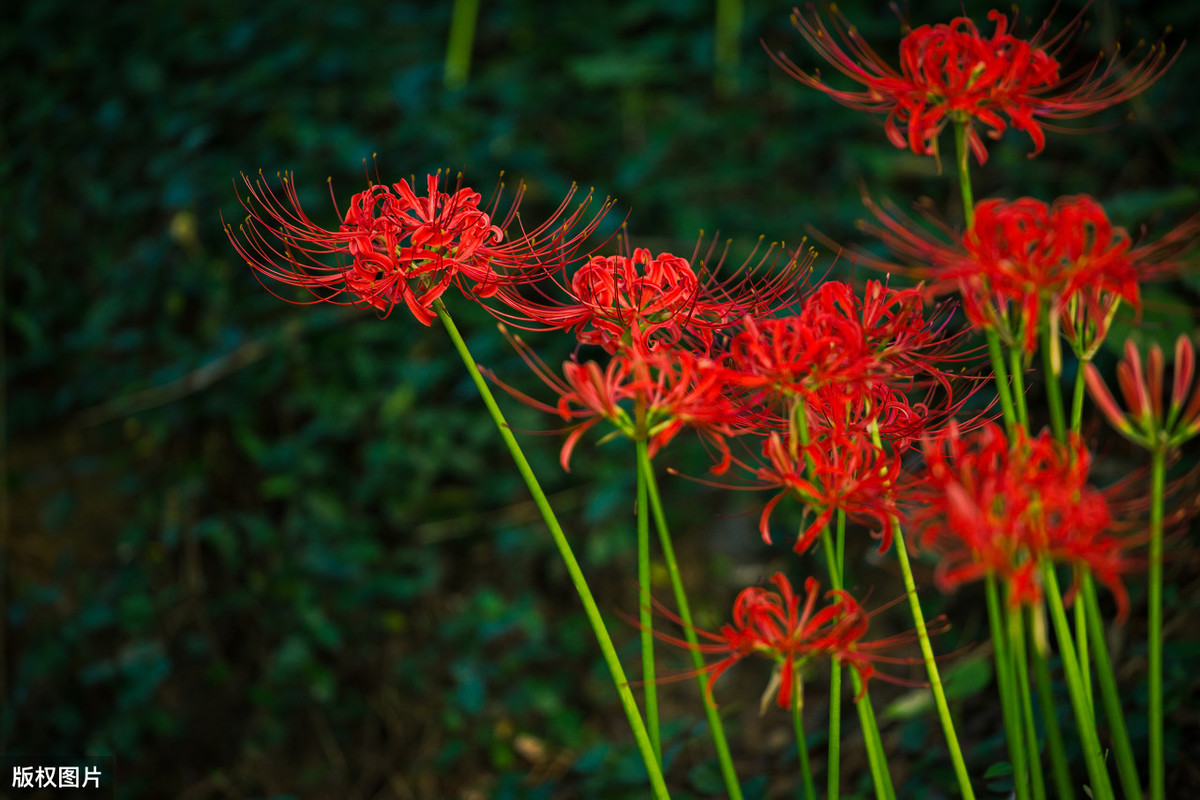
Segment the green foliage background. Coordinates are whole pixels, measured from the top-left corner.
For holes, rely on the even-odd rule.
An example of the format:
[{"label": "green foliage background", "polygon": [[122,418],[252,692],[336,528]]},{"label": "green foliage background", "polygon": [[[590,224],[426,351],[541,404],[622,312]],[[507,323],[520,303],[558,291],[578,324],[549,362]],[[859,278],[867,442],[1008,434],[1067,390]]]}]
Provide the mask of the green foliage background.
[{"label": "green foliage background", "polygon": [[[925,194],[957,220],[949,179],[932,161],[891,148],[878,124],[788,80],[758,41],[808,67],[822,66],[787,22],[787,5],[747,3],[734,90],[714,89],[714,4],[693,0],[558,5],[521,0],[482,9],[468,85],[448,92],[442,80],[449,3],[86,3],[39,0],[9,5],[0,28],[0,160],[4,416],[0,752],[116,755],[120,798],[261,798],[630,797],[641,793],[641,770],[565,573],[443,336],[398,314],[385,321],[346,308],[289,306],[264,292],[227,243],[221,222],[241,219],[232,181],[241,172],[292,170],[315,220],[334,223],[325,178],[343,199],[365,185],[364,159],[387,181],[449,167],[486,194],[500,172],[529,181],[528,218],[550,211],[573,182],[619,198],[635,244],[689,253],[699,230],[796,244],[810,224],[840,241],[853,240],[861,190],[905,204]],[[1050,135],[1045,153],[1030,161],[1027,137],[1007,135],[977,175],[977,197],[1095,193],[1118,223],[1161,232],[1200,206],[1195,90],[1200,61],[1193,45],[1159,84],[1082,135]],[[524,438],[565,517],[629,657],[636,637],[615,612],[633,610],[630,456],[620,443],[579,450],[569,477],[557,467],[557,438]],[[719,625],[735,592],[794,559],[758,544],[751,497],[726,497],[672,480],[683,559],[706,625]],[[1195,705],[1200,646],[1185,634],[1198,604],[1192,556],[1171,563],[1172,781],[1188,787],[1200,762]],[[751,796],[789,796],[796,786],[784,720],[756,716],[761,673],[722,695]],[[1173,25],[1169,47],[1200,32],[1200,6],[1095,2],[1084,55],[1119,37],[1129,45]],[[719,794],[692,683],[669,686],[671,777],[684,798]],[[898,713],[887,733],[902,786],[937,793],[951,786],[935,725]],[[1165,338],[1192,327],[1198,282],[1154,290],[1137,334]],[[483,313],[458,303],[476,358],[523,386],[522,368]],[[842,4],[880,53],[894,53],[901,26],[881,4]],[[967,727],[979,770],[1002,757],[995,714]],[[961,5],[946,1],[911,8],[913,23],[947,21]],[[515,428],[541,431],[559,424],[508,402]],[[891,576],[859,568],[878,599],[895,596]],[[690,475],[703,471],[700,453],[686,449],[666,457]],[[570,343],[538,340],[539,351],[553,363]],[[820,688],[813,688],[811,731],[819,747]],[[1119,472],[1136,456],[1116,449],[1108,471]],[[968,612],[954,641],[979,635]],[[1141,703],[1137,669],[1127,676],[1132,704]],[[1021,9],[1036,27],[1046,3]]]}]

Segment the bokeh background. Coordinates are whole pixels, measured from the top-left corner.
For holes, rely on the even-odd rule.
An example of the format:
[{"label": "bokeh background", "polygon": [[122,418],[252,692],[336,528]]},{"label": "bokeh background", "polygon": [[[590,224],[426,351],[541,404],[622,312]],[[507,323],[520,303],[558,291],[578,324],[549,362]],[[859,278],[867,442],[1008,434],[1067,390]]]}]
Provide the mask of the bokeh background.
[{"label": "bokeh background", "polygon": [[[524,208],[530,219],[551,210],[574,182],[620,200],[608,231],[625,219],[633,243],[690,254],[700,230],[734,238],[736,255],[762,237],[795,245],[812,226],[838,241],[853,242],[862,191],[903,204],[928,196],[953,224],[959,219],[949,165],[891,148],[880,125],[790,81],[759,42],[809,68],[822,66],[788,22],[789,5],[750,0],[725,29],[728,43],[718,64],[718,3],[702,0],[632,0],[574,5],[517,0],[481,9],[466,83],[445,85],[450,3],[116,2],[32,0],[7,4],[0,33],[0,258],[2,281],[3,460],[0,464],[0,753],[116,756],[119,798],[623,798],[643,795],[642,770],[564,570],[444,336],[398,314],[386,320],[350,308],[290,306],[267,294],[230,247],[221,223],[242,218],[233,187],[237,174],[291,170],[314,219],[333,224],[326,178],[343,199],[366,185],[364,162],[387,181],[447,168],[487,194],[501,171],[530,185]],[[1053,134],[1035,160],[1027,136],[1007,135],[976,175],[976,197],[1093,193],[1118,223],[1153,236],[1200,209],[1199,41],[1148,92],[1074,135]],[[557,467],[558,438],[523,436],[594,582],[629,664],[636,658],[636,631],[619,616],[634,609],[630,449],[617,442],[578,450],[570,476]],[[681,557],[704,625],[719,626],[736,591],[781,567],[801,577],[810,565],[757,539],[755,511],[766,498],[666,480]],[[1175,793],[1200,786],[1198,585],[1192,540],[1181,538],[1168,565],[1168,756]],[[749,797],[795,797],[797,780],[787,715],[757,712],[767,670],[745,664],[724,679],[719,693]],[[975,774],[1004,758],[997,703],[991,698],[981,599],[967,589],[952,599],[955,629],[943,642]],[[950,797],[952,781],[937,728],[905,689],[876,690],[901,797]],[[1075,66],[1111,42],[1166,39],[1169,49],[1200,33],[1200,4],[1095,1]],[[681,799],[721,795],[693,681],[665,685],[670,780]],[[1147,313],[1115,334],[1168,340],[1194,327],[1198,279],[1147,289]],[[460,302],[453,307],[477,357],[510,382],[537,391],[486,315]],[[1144,742],[1144,646],[1136,618],[1115,634],[1135,740]],[[893,566],[863,540],[851,547],[852,581],[881,603],[900,594]],[[902,25],[885,3],[845,2],[840,6],[882,54],[894,53]],[[1098,480],[1129,473],[1140,457],[1099,430]],[[811,745],[821,753],[825,698],[818,670],[806,697]],[[962,5],[935,1],[900,11],[917,23],[948,21]],[[703,474],[703,451],[683,446],[663,455],[684,474]],[[551,430],[561,423],[507,402],[515,428]],[[845,748],[848,791],[869,791],[854,745]],[[538,337],[535,345],[551,363],[569,353],[570,343]],[[1027,33],[1050,11],[1047,2],[1022,7]],[[1052,24],[1066,24],[1081,4],[1059,7]],[[683,654],[663,654],[664,668],[683,669]]]}]

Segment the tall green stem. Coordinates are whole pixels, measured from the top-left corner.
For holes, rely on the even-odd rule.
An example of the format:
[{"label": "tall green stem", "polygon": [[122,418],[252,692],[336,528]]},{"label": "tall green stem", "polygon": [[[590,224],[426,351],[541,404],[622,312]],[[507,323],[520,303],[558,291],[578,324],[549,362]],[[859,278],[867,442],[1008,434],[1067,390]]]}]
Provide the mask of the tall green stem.
[{"label": "tall green stem", "polygon": [[1166,450],[1162,445],[1152,450],[1151,523],[1149,556],[1148,619],[1148,651],[1150,800],[1165,800],[1165,763],[1164,740],[1162,620],[1163,574],[1163,528]]},{"label": "tall green stem", "polygon": [[995,382],[1005,424],[1010,434],[1019,425],[1019,418],[1014,408],[1012,393],[1004,360],[1002,348],[999,337],[994,328],[988,327],[985,331],[991,365],[993,369]]},{"label": "tall green stem", "polygon": [[[662,751],[658,709],[651,596],[651,570],[649,548],[649,521],[647,477],[640,465],[647,442],[640,438],[636,441],[637,457],[639,467],[637,471],[637,550],[639,593],[639,618],[645,714],[649,736],[658,763],[662,765]],[[637,412],[640,419],[645,416],[640,407]]]},{"label": "tall green stem", "polygon": [[899,521],[893,517],[892,523],[893,543],[900,564],[911,613],[917,633],[926,670],[938,715],[949,751],[960,791],[964,800],[974,800],[974,794],[959,741],[956,733],[919,598],[902,530]]},{"label": "tall green stem", "polygon": [[454,0],[450,30],[447,47],[444,74],[445,86],[450,89],[457,89],[465,85],[468,77],[479,6],[479,0]]},{"label": "tall green stem", "polygon": [[995,577],[989,573],[986,579],[986,597],[991,637],[993,645],[998,688],[1000,692],[1002,715],[1013,774],[1014,786],[1018,800],[1029,800],[1029,789],[1022,730],[1020,709],[1003,609]]},{"label": "tall green stem", "polygon": [[968,227],[973,224],[974,216],[974,203],[969,171],[969,148],[967,144],[967,138],[969,122],[955,122],[954,128],[956,151],[956,162],[965,220]]},{"label": "tall green stem", "polygon": [[1059,647],[1065,677],[1081,741],[1091,785],[1092,797],[1102,800],[1110,800],[1114,797],[1110,779],[1106,769],[1096,727],[1094,714],[1085,694],[1079,672],[1079,664],[1053,564],[1047,560],[1043,560],[1041,566],[1044,590]]},{"label": "tall green stem", "polygon": [[1070,425],[1070,430],[1076,433],[1081,432],[1082,422],[1082,415],[1085,393],[1085,386],[1086,382],[1084,376],[1087,362],[1081,359],[1077,363],[1077,367],[1073,385],[1073,392]]},{"label": "tall green stem", "polygon": [[1042,769],[1028,671],[1028,661],[1025,644],[1025,637],[1023,621],[1023,609],[1019,606],[1012,606],[1011,597],[1007,612],[1012,661],[1019,695],[1024,723],[1026,753],[1030,774],[1033,800],[1046,800],[1044,777]]},{"label": "tall green stem", "polygon": [[653,795],[657,800],[669,800],[669,794],[649,737],[615,648],[581,568],[559,523],[540,485],[459,331],[450,317],[442,300],[434,301],[434,309],[450,337],[531,494],[549,530],[578,595],[616,689],[647,771]]},{"label": "tall green stem", "polygon": [[716,0],[715,57],[716,72],[714,81],[717,91],[726,95],[731,94],[736,90],[739,55],[739,42],[744,13],[743,0]]},{"label": "tall green stem", "polygon": [[1040,607],[1031,610],[1029,628],[1037,694],[1046,733],[1047,745],[1051,760],[1052,772],[1057,800],[1074,800],[1074,785],[1071,780],[1060,726],[1058,722],[1047,658],[1047,651],[1045,639],[1038,627],[1036,615],[1041,611]]},{"label": "tall green stem", "polygon": [[[704,660],[692,620],[690,606],[676,558],[653,468],[644,442],[638,452],[639,471],[645,475],[650,508],[659,536],[660,546],[671,583],[685,638],[690,645],[689,650],[699,687],[707,699],[707,684]],[[706,717],[713,740],[726,790],[730,800],[742,800],[742,791],[738,780],[721,718],[715,706],[707,701],[704,704]]]},{"label": "tall green stem", "polygon": [[[868,693],[864,691],[863,684],[857,670],[849,669],[852,685],[857,699],[856,705],[877,797],[881,800],[895,799],[895,793],[888,768],[886,754]],[[827,526],[820,532],[821,547],[826,557],[826,563],[833,590],[843,589],[842,578],[836,560],[836,550]],[[834,663],[833,673],[840,673],[842,668],[840,664]],[[831,721],[834,711],[834,698],[831,693]],[[841,764],[830,761],[831,772]],[[831,753],[835,743],[831,739],[830,743]],[[836,705],[840,706],[840,690]],[[831,797],[837,796],[831,792]]]},{"label": "tall green stem", "polygon": [[1029,426],[1029,419],[1025,395],[1024,376],[1024,366],[1021,351],[1014,349],[1009,349],[1011,369],[1012,392],[1016,408],[1016,418],[1019,425],[1027,430]]},{"label": "tall green stem", "polygon": [[797,744],[797,748],[805,800],[818,800],[811,770],[807,744],[803,726],[802,713],[802,693],[795,687],[792,694],[792,709],[793,723]]},{"label": "tall green stem", "polygon": [[1126,726],[1113,670],[1107,649],[1094,582],[1091,573],[1084,568],[1080,580],[1082,598],[1076,598],[1076,604],[1081,602],[1087,606],[1086,620],[1089,627],[1103,705],[1111,733],[1116,757],[1120,781],[1127,800],[1142,800],[1141,784]]},{"label": "tall green stem", "polygon": [[1057,347],[1057,342],[1050,341],[1050,336],[1054,335],[1049,324],[1042,324],[1044,339],[1041,347],[1044,367],[1047,397],[1053,433],[1056,439],[1061,442],[1066,442],[1066,427],[1063,402],[1060,384],[1060,371],[1054,363],[1053,352]]}]

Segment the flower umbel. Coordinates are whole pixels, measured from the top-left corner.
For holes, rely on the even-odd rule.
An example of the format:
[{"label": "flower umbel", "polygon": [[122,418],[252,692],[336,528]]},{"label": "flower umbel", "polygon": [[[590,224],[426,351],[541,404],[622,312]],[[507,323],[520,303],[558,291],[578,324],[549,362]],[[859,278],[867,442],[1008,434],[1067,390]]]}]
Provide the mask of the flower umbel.
[{"label": "flower umbel", "polygon": [[1077,436],[1066,446],[1055,441],[1047,430],[1034,438],[1018,427],[1011,442],[1000,427],[991,423],[968,437],[952,427],[943,441],[925,440],[926,469],[910,496],[918,509],[911,516],[914,530],[919,532],[920,546],[940,554],[934,577],[944,591],[991,574],[1009,585],[1013,603],[1037,603],[1042,599],[1037,567],[1041,559],[1088,568],[1112,591],[1123,614],[1128,600],[1120,577],[1130,564],[1124,554],[1128,543],[1112,533],[1112,517],[1105,496],[1087,483],[1090,459],[1087,449]]},{"label": "flower umbel", "polygon": [[805,14],[795,9],[792,20],[806,40],[840,72],[865,88],[855,91],[837,89],[815,72],[802,70],[780,52],[775,60],[803,85],[822,91],[847,107],[886,115],[885,129],[889,142],[918,154],[937,154],[937,138],[948,122],[967,124],[967,141],[979,164],[987,161],[987,150],[974,123],[987,130],[988,137],[998,139],[1009,125],[1030,135],[1037,154],[1044,148],[1046,120],[1055,121],[1083,116],[1125,101],[1156,81],[1174,61],[1160,44],[1139,58],[1116,54],[1105,63],[1103,56],[1089,67],[1065,75],[1057,58],[1082,26],[1078,17],[1054,37],[1048,37],[1046,23],[1028,41],[1012,34],[1012,20],[998,11],[990,11],[987,18],[995,27],[991,35],[983,34],[971,19],[962,16],[947,24],[925,25],[912,30],[901,40],[898,70],[887,63],[864,41],[852,24],[835,12],[829,25],[812,5]]},{"label": "flower umbel", "polygon": [[[862,680],[862,689],[856,700],[866,695],[868,679],[877,674],[873,662],[909,663],[910,659],[884,655],[883,651],[906,645],[915,639],[910,633],[872,641],[863,641],[871,617],[850,594],[843,590],[831,590],[823,596],[830,602],[818,610],[820,595],[819,583],[811,577],[805,580],[803,595],[798,595],[785,575],[777,573],[770,578],[775,588],[749,587],[740,592],[734,602],[732,620],[717,633],[696,629],[697,636],[704,641],[696,646],[702,653],[724,655],[722,659],[707,666],[709,701],[716,681],[728,668],[750,655],[762,655],[776,662],[780,671],[776,700],[780,708],[791,708],[794,692],[801,690],[800,671],[810,661],[828,658],[854,669]],[[692,647],[684,640],[656,631],[657,638],[682,647]],[[659,611],[676,623],[681,622],[675,615],[659,606]],[[904,682],[882,674],[885,679]]]},{"label": "flower umbel", "polygon": [[442,189],[441,173],[426,177],[426,193],[421,197],[406,179],[390,186],[377,184],[352,196],[344,215],[333,203],[342,223],[334,230],[315,224],[302,209],[292,174],[280,175],[281,195],[264,181],[242,176],[249,195],[240,199],[248,215],[237,237],[231,225],[225,229],[237,252],[259,273],[284,284],[303,287],[319,301],[367,305],[388,314],[401,301],[422,324],[429,325],[434,317],[433,304],[453,283],[479,297],[493,296],[501,285],[530,281],[548,267],[569,259],[606,212],[608,203],[578,231],[572,230],[584,217],[591,195],[568,214],[571,191],[547,222],[512,239],[504,231],[519,220],[518,208],[524,189],[519,189],[503,220],[495,220],[499,194],[487,208],[481,207],[481,194],[460,185],[451,193]]},{"label": "flower umbel", "polygon": [[[892,264],[863,253],[857,261],[873,268],[928,280],[930,293],[960,291],[966,316],[975,325],[996,331],[1006,340],[1029,355],[1036,349],[1040,315],[1044,313],[1057,330],[1060,326],[1080,349],[1095,348],[1100,327],[1105,330],[1117,305],[1124,303],[1137,310],[1141,306],[1140,284],[1172,275],[1196,261],[1194,251],[1200,216],[1193,216],[1155,242],[1135,244],[1125,229],[1111,223],[1101,204],[1087,195],[1060,197],[1050,204],[1031,198],[982,200],[976,207],[973,226],[959,234],[934,221],[949,243],[893,208],[884,209],[865,198],[878,223],[863,222],[859,227],[880,239],[910,266]],[[1089,335],[1081,335],[1081,307],[1091,315]]]},{"label": "flower umbel", "polygon": [[648,248],[633,248],[631,255],[594,256],[575,270],[564,269],[550,276],[549,286],[536,285],[526,292],[502,291],[497,298],[506,308],[496,313],[512,324],[530,330],[548,329],[571,330],[582,344],[598,344],[611,353],[630,350],[646,351],[665,346],[683,345],[702,353],[712,346],[715,333],[738,325],[743,319],[767,316],[791,305],[803,290],[815,253],[795,250],[780,267],[774,245],[756,260],[757,248],[740,268],[719,277],[724,257],[711,270],[705,264],[713,249],[702,258],[698,247],[691,260],[666,252],[655,255]]}]

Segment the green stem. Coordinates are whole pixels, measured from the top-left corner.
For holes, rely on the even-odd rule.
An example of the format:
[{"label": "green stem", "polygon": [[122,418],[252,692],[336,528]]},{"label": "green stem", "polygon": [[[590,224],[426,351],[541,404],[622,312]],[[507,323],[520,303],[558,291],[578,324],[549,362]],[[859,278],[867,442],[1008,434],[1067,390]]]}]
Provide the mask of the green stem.
[{"label": "green stem", "polygon": [[807,744],[803,726],[801,707],[801,692],[794,687],[792,697],[792,712],[794,729],[797,743],[797,748],[805,800],[818,800],[811,770]]},{"label": "green stem", "polygon": [[457,89],[465,85],[468,77],[479,6],[479,0],[454,0],[449,37],[447,47],[444,74],[445,86],[449,89]]},{"label": "green stem", "polygon": [[1080,579],[1082,598],[1076,597],[1076,603],[1087,604],[1086,617],[1090,632],[1105,715],[1108,721],[1116,757],[1120,781],[1127,800],[1142,800],[1141,784],[1126,726],[1114,673],[1106,644],[1094,581],[1089,571],[1084,569]]},{"label": "green stem", "polygon": [[1044,637],[1036,633],[1036,609],[1030,609],[1030,636],[1032,640],[1032,653],[1037,694],[1046,733],[1047,745],[1050,756],[1057,800],[1074,800],[1074,786],[1071,780],[1060,726],[1058,722],[1046,652]]},{"label": "green stem", "polygon": [[717,0],[716,5],[715,44],[715,62],[716,66],[715,85],[718,92],[727,95],[736,90],[739,55],[739,42],[744,12],[742,0]]},{"label": "green stem", "polygon": [[1079,673],[1079,665],[1053,564],[1043,558],[1041,566],[1044,587],[1058,643],[1065,677],[1075,717],[1091,785],[1092,796],[1101,800],[1112,800],[1114,796],[1109,776],[1106,769],[1092,710],[1088,704]]},{"label": "green stem", "polygon": [[1149,698],[1150,800],[1165,800],[1165,763],[1164,740],[1162,620],[1163,576],[1163,527],[1166,449],[1160,445],[1152,450],[1152,470],[1148,604],[1148,668]]},{"label": "green stem", "polygon": [[[642,446],[639,450],[639,471],[645,475],[649,504],[659,536],[660,545],[672,587],[685,638],[690,645],[689,650],[698,684],[706,699],[708,691],[704,660],[692,620],[690,606],[674,551],[651,460],[646,448]],[[742,800],[743,796],[738,780],[721,718],[715,706],[706,700],[704,704],[706,717],[713,740],[726,790],[731,800]]]},{"label": "green stem", "polygon": [[1013,673],[1013,664],[1009,648],[1003,609],[995,577],[989,573],[986,579],[986,597],[991,636],[993,645],[998,687],[1000,692],[1003,719],[1016,796],[1020,800],[1029,800],[1028,776],[1022,739],[1021,717]]},{"label": "green stem", "polygon": [[842,684],[842,673],[841,666],[835,663],[831,667],[829,697],[827,793],[828,799],[835,800],[840,797],[840,750],[841,736]]},{"label": "green stem", "polygon": [[1023,618],[1023,610],[1020,606],[1012,607],[1011,602],[1007,611],[1011,651],[1024,722],[1026,753],[1029,765],[1033,800],[1045,800],[1046,796],[1044,778],[1041,762],[1028,671],[1028,659],[1026,651]]},{"label": "green stem", "polygon": [[[831,667],[829,697],[827,795],[830,800],[836,800],[840,795],[840,754],[842,698],[842,666],[835,662]],[[827,554],[827,567],[833,589],[841,589],[841,574],[837,567],[835,547],[826,528],[820,533],[822,550]],[[877,777],[873,767],[872,776]],[[876,779],[876,786],[880,785]]]},{"label": "green stem", "polygon": [[658,709],[651,596],[651,570],[649,548],[649,517],[647,491],[647,477],[641,466],[643,453],[646,449],[646,442],[639,438],[636,442],[638,468],[637,473],[637,550],[639,593],[639,623],[641,631],[641,653],[646,724],[656,759],[661,767],[662,761],[662,751]]},{"label": "green stem", "polygon": [[1081,359],[1077,363],[1077,368],[1074,380],[1071,412],[1070,431],[1077,433],[1081,433],[1082,417],[1086,382],[1084,378],[1087,362]]},{"label": "green stem", "polygon": [[988,327],[985,331],[990,359],[994,374],[997,391],[1001,405],[1002,412],[1007,428],[1010,433],[1017,427],[1019,421],[1013,405],[1013,400],[1003,356],[1002,347],[998,336],[994,328]]},{"label": "green stem", "polygon": [[973,195],[969,173],[969,149],[967,142],[968,122],[956,122],[954,126],[957,168],[964,212],[964,218],[968,227],[973,224],[974,214],[974,206]]},{"label": "green stem", "polygon": [[974,794],[950,711],[926,624],[901,527],[898,519],[892,518],[893,545],[900,564],[911,613],[917,633],[927,674],[934,697],[937,711],[963,800],[974,800]]},{"label": "green stem", "polygon": [[1024,366],[1021,353],[1017,350],[1010,349],[1009,353],[1011,368],[1012,392],[1015,400],[1017,420],[1020,426],[1028,431],[1028,413],[1025,395],[1024,378]]},{"label": "green stem", "polygon": [[[859,716],[870,767],[877,796],[882,800],[894,800],[895,794],[880,733],[869,696],[864,690],[862,680],[857,670],[851,668],[849,672],[856,698],[860,698],[855,703]],[[827,525],[820,533],[821,548],[825,554],[827,570],[834,590],[843,589],[842,578],[836,562],[836,550]],[[840,679],[841,665],[835,662],[832,673],[838,677],[838,696],[834,696],[831,689],[830,709],[831,719],[831,738],[833,734],[833,722],[835,707],[840,715]],[[840,768],[840,762],[834,762],[834,739],[830,739],[830,774]],[[831,789],[830,798],[837,797],[836,793]]]},{"label": "green stem", "polygon": [[1044,339],[1041,347],[1044,367],[1047,396],[1053,433],[1056,439],[1061,442],[1066,442],[1066,427],[1063,402],[1060,384],[1060,375],[1053,362],[1053,350],[1057,343],[1050,341],[1051,332],[1049,324],[1042,324]]},{"label": "green stem", "polygon": [[849,671],[856,698],[855,706],[858,713],[868,755],[868,760],[875,784],[876,795],[879,800],[896,800],[896,795],[888,767],[887,759],[869,694],[863,687],[863,682],[857,671],[851,667]]},{"label": "green stem", "polygon": [[1076,649],[1079,657],[1080,675],[1089,708],[1094,708],[1094,695],[1091,676],[1090,651],[1088,640],[1088,610],[1084,603],[1076,602],[1073,609],[1074,617],[1074,628],[1076,639]]},{"label": "green stem", "polygon": [[580,600],[616,689],[647,771],[653,795],[657,800],[669,800],[669,795],[661,769],[656,758],[647,732],[615,648],[581,568],[559,523],[543,491],[460,333],[450,317],[443,302],[439,299],[432,304],[466,368],[548,527]]}]

